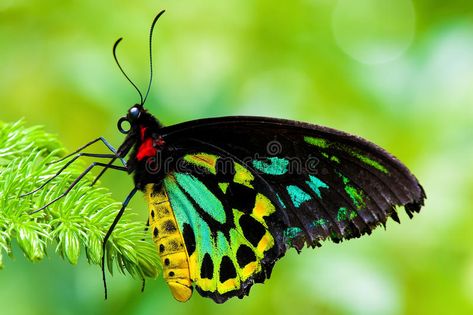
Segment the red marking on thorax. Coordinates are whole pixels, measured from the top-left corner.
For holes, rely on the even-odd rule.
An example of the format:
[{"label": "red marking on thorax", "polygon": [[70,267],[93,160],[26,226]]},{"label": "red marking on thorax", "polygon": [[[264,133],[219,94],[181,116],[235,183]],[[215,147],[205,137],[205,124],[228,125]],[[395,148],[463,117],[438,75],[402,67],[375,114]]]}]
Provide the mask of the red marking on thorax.
[{"label": "red marking on thorax", "polygon": [[141,139],[143,142],[144,140],[145,133],[147,128],[145,127],[140,127],[140,131]]},{"label": "red marking on thorax", "polygon": [[153,142],[151,138],[147,138],[146,140],[142,142],[141,146],[139,148],[136,156],[138,160],[142,160],[143,158],[148,157],[155,156],[156,152],[156,150],[153,146]]},{"label": "red marking on thorax", "polygon": [[[136,157],[139,161],[147,157],[151,157],[156,155],[156,150],[153,139],[154,138],[150,137],[145,138],[146,127],[141,127],[140,130],[140,134],[142,143],[141,144],[138,150]],[[156,144],[158,144],[162,142],[161,138],[159,142],[159,139]]]}]

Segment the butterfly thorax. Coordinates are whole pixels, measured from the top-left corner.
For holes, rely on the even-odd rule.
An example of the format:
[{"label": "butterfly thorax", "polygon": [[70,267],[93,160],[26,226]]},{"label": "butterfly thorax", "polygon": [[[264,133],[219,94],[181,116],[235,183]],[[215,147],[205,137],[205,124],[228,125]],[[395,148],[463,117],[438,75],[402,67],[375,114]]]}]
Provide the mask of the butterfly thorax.
[{"label": "butterfly thorax", "polygon": [[167,146],[160,132],[163,127],[155,117],[143,110],[138,120],[134,122],[125,142],[129,141],[134,146],[127,162],[127,167],[130,173],[134,173],[134,178],[135,186],[144,192],[147,184],[152,183],[159,183],[165,175],[165,171],[161,167],[164,153]]}]

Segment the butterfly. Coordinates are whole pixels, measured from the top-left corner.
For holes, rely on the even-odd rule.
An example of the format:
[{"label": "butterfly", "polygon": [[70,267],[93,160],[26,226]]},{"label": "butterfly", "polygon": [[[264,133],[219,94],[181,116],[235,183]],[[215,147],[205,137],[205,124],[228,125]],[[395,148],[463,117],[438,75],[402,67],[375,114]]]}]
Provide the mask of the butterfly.
[{"label": "butterfly", "polygon": [[[233,297],[245,297],[254,283],[262,283],[269,278],[274,265],[291,247],[300,252],[304,246],[315,248],[328,239],[338,242],[370,234],[376,226],[385,225],[388,217],[400,222],[395,207],[402,206],[410,217],[424,206],[425,192],[415,176],[394,156],[367,140],[344,132],[321,126],[300,122],[275,118],[238,116],[201,119],[164,127],[144,106],[152,80],[152,65],[150,83],[145,98],[119,65],[115,51],[120,39],[114,45],[114,56],[121,71],[137,90],[142,101],[132,106],[118,122],[118,130],[126,136],[117,150],[102,138],[95,139],[70,155],[83,155],[110,159],[108,163],[96,162],[78,178],[76,183],[94,166],[104,167],[97,179],[109,168],[133,175],[134,185],[104,239],[103,249],[131,198],[140,190],[145,196],[149,212],[149,227],[163,266],[163,275],[173,296],[179,301],[188,301],[194,290],[220,304]],[[111,150],[111,154],[78,153],[100,140]],[[151,42],[154,26],[163,11],[156,16],[152,24],[150,34],[150,66],[151,62]],[[123,166],[114,165],[116,160],[122,161]],[[102,261],[103,276],[105,281],[104,261]]]}]

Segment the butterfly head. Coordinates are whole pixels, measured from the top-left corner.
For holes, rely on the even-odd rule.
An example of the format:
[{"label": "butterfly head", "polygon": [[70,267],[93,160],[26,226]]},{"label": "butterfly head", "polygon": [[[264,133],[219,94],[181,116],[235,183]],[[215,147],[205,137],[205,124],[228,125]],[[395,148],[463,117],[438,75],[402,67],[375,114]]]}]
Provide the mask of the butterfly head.
[{"label": "butterfly head", "polygon": [[128,110],[127,114],[118,120],[117,127],[120,132],[126,135],[126,137],[122,145],[118,150],[118,154],[121,156],[125,156],[133,146],[137,146],[138,148],[144,143],[149,141],[149,139],[154,139],[159,137],[159,130],[162,126],[159,121],[140,104],[135,104]]},{"label": "butterfly head", "polygon": [[118,120],[117,127],[120,132],[129,136],[134,136],[138,134],[144,128],[151,130],[156,131],[162,127],[158,120],[151,114],[140,104],[134,104],[128,111],[126,115],[122,117]]},{"label": "butterfly head", "polygon": [[[140,119],[146,112],[142,105],[138,104],[133,105],[128,111],[126,116],[121,117],[118,121],[117,126],[118,129],[121,133],[126,134],[130,133],[132,130],[136,130],[139,125]],[[129,126],[127,127],[124,125],[128,124]]]}]

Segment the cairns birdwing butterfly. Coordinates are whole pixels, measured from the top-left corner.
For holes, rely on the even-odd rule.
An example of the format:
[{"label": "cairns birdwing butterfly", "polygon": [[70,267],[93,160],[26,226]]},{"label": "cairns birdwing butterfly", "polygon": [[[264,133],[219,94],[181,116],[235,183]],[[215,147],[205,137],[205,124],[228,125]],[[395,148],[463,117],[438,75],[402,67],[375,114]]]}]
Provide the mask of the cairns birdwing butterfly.
[{"label": "cairns birdwing butterfly", "polygon": [[[389,217],[399,222],[396,207],[402,206],[410,217],[424,205],[425,194],[417,179],[398,159],[373,143],[356,136],[329,128],[301,122],[274,118],[237,116],[201,119],[164,127],[144,106],[152,82],[152,37],[155,24],[164,11],[154,18],[150,33],[150,57],[151,77],[145,97],[124,72],[116,58],[116,48],[121,39],[116,42],[113,50],[118,66],[140,95],[140,103],[132,106],[118,122],[118,130],[126,136],[117,150],[100,136],[66,157],[73,157],[64,168],[80,156],[90,156],[100,159],[110,159],[107,163],[95,162],[84,171],[61,196],[66,195],[94,166],[103,168],[98,178],[109,168],[133,175],[134,185],[103,241],[103,249],[131,198],[139,191],[144,193],[149,207],[149,226],[162,262],[164,277],[174,297],[181,302],[191,298],[194,286],[201,295],[221,303],[234,296],[242,297],[248,294],[253,284],[264,282],[270,275],[274,265],[291,247],[299,251],[305,246],[317,247],[326,239],[338,242],[368,234],[377,226],[384,225]],[[111,154],[99,154],[82,152],[90,145],[102,141],[110,150]],[[103,277],[106,291],[104,261],[102,261]],[[114,165],[118,159],[124,165]],[[44,209],[57,198],[40,209]]]}]

